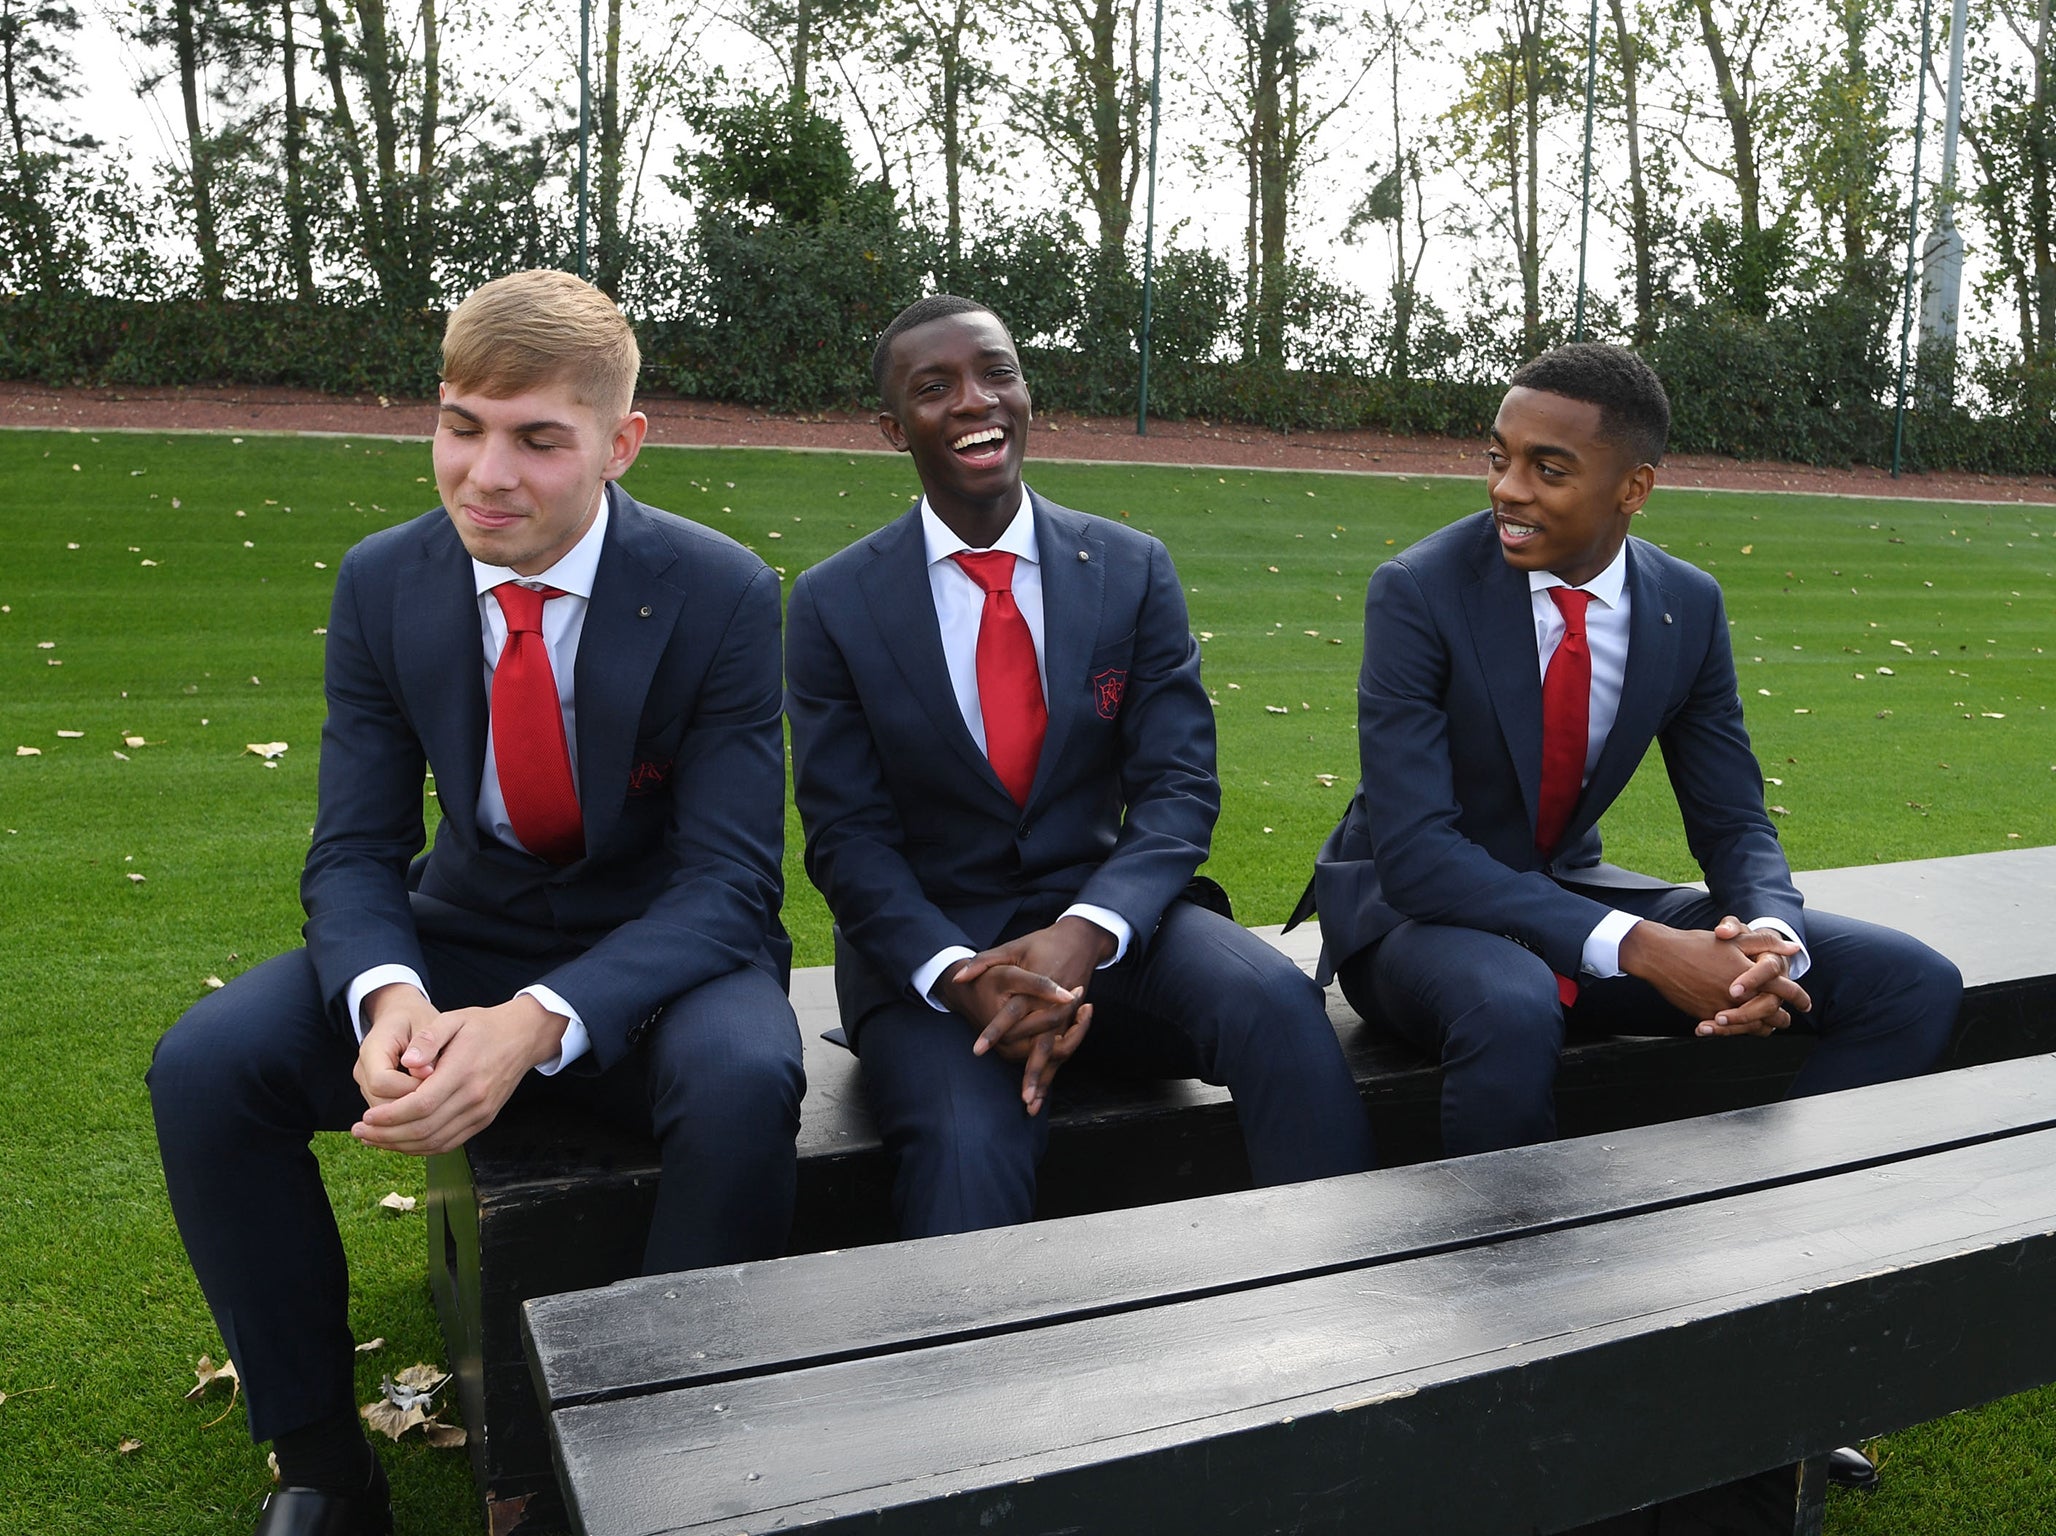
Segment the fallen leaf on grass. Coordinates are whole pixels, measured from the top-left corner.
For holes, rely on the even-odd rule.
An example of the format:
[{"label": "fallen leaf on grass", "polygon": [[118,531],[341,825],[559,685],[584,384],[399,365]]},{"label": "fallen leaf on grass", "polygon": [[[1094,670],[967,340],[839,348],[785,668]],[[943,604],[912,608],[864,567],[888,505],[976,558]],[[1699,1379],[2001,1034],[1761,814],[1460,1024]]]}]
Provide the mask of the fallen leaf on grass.
[{"label": "fallen leaf on grass", "polygon": [[82,731],[76,730],[65,730],[61,729],[56,731],[56,736],[63,739],[81,739],[86,734]]},{"label": "fallen leaf on grass", "polygon": [[138,884],[146,882],[147,876],[136,872],[128,872],[126,877],[130,882]]},{"label": "fallen leaf on grass", "polygon": [[16,1398],[26,1395],[54,1390],[54,1384],[36,1388],[19,1389],[12,1392],[0,1391],[0,1405],[4,1405],[10,1398]]},{"label": "fallen leaf on grass", "polygon": [[142,1448],[143,1442],[133,1437],[125,1437],[117,1445],[118,1454],[128,1455]]},{"label": "fallen leaf on grass", "polygon": [[225,986],[223,979],[215,975],[210,974],[202,980],[204,985],[211,990],[218,990]]},{"label": "fallen leaf on grass", "polygon": [[289,743],[282,741],[246,744],[245,754],[254,754],[265,760],[276,759],[289,749]]},{"label": "fallen leaf on grass", "polygon": [[115,758],[125,762],[131,760],[127,754],[117,750],[112,753]]},{"label": "fallen leaf on grass", "polygon": [[56,648],[56,642],[52,641],[37,642],[37,648],[47,650]]},{"label": "fallen leaf on grass", "polygon": [[145,738],[139,735],[123,735],[123,745],[133,748],[140,748],[147,745]]},{"label": "fallen leaf on grass", "polygon": [[433,1418],[423,1422],[424,1437],[432,1447],[442,1449],[462,1447],[467,1443],[467,1431],[461,1426],[446,1424]]},{"label": "fallen leaf on grass", "polygon": [[426,1364],[418,1364],[382,1379],[383,1398],[362,1406],[360,1413],[369,1426],[396,1440],[409,1428],[431,1424],[430,1412],[434,1395],[451,1377]]},{"label": "fallen leaf on grass", "polygon": [[398,1213],[412,1212],[418,1203],[416,1197],[401,1195],[396,1191],[388,1193],[377,1202],[380,1207]]},{"label": "fallen leaf on grass", "polygon": [[377,1352],[385,1347],[386,1341],[382,1336],[355,1346],[355,1353],[366,1353]]},{"label": "fallen leaf on grass", "polygon": [[1289,710],[1285,706],[1265,705],[1266,712],[1282,715],[1288,714]]},{"label": "fallen leaf on grass", "polygon": [[1338,776],[1331,773],[1320,773],[1313,776],[1323,788],[1332,788],[1338,781]]},{"label": "fallen leaf on grass", "polygon": [[1782,816],[1789,816],[1791,813],[1788,808],[1778,805],[1773,804],[1766,807],[1771,813]]},{"label": "fallen leaf on grass", "polygon": [[239,1375],[233,1360],[227,1358],[217,1367],[208,1355],[203,1353],[198,1359],[195,1369],[197,1384],[184,1395],[187,1401],[198,1401],[216,1381],[227,1381],[231,1386],[231,1395],[228,1405],[219,1416],[207,1423],[203,1428],[211,1428],[223,1421],[235,1405],[240,1389]]},{"label": "fallen leaf on grass", "polygon": [[41,749],[25,745],[16,747],[16,757],[30,757],[43,755]]}]

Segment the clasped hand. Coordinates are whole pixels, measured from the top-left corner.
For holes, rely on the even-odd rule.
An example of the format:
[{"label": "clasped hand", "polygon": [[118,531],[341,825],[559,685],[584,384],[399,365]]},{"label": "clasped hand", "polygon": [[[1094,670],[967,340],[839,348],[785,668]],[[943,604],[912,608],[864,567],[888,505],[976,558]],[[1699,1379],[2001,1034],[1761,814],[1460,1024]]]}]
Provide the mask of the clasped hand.
[{"label": "clasped hand", "polygon": [[1811,1010],[1810,997],[1789,974],[1789,960],[1801,947],[1774,931],[1752,930],[1736,917],[1726,915],[1712,931],[1676,929],[1648,920],[1636,924],[1621,942],[1620,959],[1623,970],[1650,982],[1671,1005],[1697,1020],[1695,1032],[1698,1036],[1767,1035],[1790,1026],[1793,1015]]},{"label": "clasped hand", "polygon": [[1093,1008],[1083,1000],[1095,968],[1111,956],[1116,945],[1112,934],[1079,916],[1064,916],[1051,925],[989,949],[945,973],[937,986],[942,1002],[981,1030],[972,1047],[974,1055],[995,1051],[1005,1060],[1023,1062],[1022,1098],[1027,1114],[1038,1114],[1045,1104],[1050,1081],[1081,1045],[1090,1026]]},{"label": "clasped hand", "polygon": [[414,986],[396,984],[378,989],[364,1003],[368,1026],[353,1073],[368,1106],[350,1133],[369,1145],[416,1155],[444,1152],[460,1145],[493,1120],[526,1071],[557,1056],[568,1020],[547,1010],[533,996],[522,995],[494,1007],[439,1011]]}]

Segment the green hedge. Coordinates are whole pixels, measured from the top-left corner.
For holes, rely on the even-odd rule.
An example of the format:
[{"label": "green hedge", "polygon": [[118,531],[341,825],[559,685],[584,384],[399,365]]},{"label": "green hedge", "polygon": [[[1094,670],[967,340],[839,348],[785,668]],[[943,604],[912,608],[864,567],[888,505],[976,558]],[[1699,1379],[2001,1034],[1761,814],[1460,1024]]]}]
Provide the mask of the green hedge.
[{"label": "green hedge", "polygon": [[[659,283],[626,296],[645,348],[646,386],[786,411],[868,402],[871,338],[899,306],[928,288],[936,253],[893,227],[850,224],[803,229],[738,225],[700,230]],[[27,295],[0,298],[0,376],[64,385],[286,384],[340,394],[430,395],[436,380],[441,314],[339,306]],[[1669,315],[1647,353],[1673,395],[1673,450],[1827,464],[1890,462],[1896,366],[1880,316],[1830,298],[1762,320],[1711,307]],[[1498,381],[1454,377],[1395,379],[1326,347],[1321,371],[1212,360],[1231,346],[1238,293],[1219,257],[1174,251],[1164,260],[1155,308],[1150,410],[1159,416],[1251,424],[1284,431],[1362,428],[1480,438],[1503,390]],[[1037,399],[1047,408],[1120,415],[1134,410],[1140,294],[1131,272],[1105,269],[1073,230],[1026,224],[981,242],[968,266],[1014,274],[981,293],[1016,325]],[[1966,356],[1958,377],[1989,409],[1912,406],[1906,419],[1905,460],[1913,468],[2056,475],[2056,366],[2025,367],[2007,353]]]}]

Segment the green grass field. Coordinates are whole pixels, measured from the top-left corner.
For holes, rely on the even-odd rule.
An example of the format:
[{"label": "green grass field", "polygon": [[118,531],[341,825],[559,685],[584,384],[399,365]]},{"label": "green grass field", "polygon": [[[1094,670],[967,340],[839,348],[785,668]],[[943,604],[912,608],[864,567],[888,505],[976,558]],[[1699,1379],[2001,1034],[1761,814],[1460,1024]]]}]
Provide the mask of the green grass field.
[{"label": "green grass field", "polygon": [[[313,813],[322,640],[335,564],[357,538],[434,503],[425,446],[394,441],[0,433],[0,548],[0,1164],[0,1528],[30,1536],[247,1530],[269,1479],[223,1389],[187,1404],[196,1357],[222,1353],[167,1214],[142,1077],[153,1041],[207,986],[297,942],[296,880]],[[1744,694],[1781,832],[1802,869],[2056,842],[2056,729],[2048,716],[2056,610],[2056,509],[1659,492],[1642,531],[1718,575],[1727,589]],[[1357,772],[1352,707],[1364,582],[1377,561],[1482,500],[1473,482],[1046,464],[1030,478],[1053,499],[1131,521],[1166,539],[1184,578],[1218,712],[1225,803],[1213,866],[1250,923],[1281,921]],[[733,533],[790,576],[905,508],[914,487],[905,459],[755,451],[651,450],[627,482],[636,495]],[[1885,1493],[1835,1502],[1835,1533],[2043,1533],[2056,1502],[2056,1393],[2037,1393],[1891,1439]],[[421,1165],[328,1136],[318,1142],[353,1263],[357,1336],[389,1341],[362,1362],[360,1401],[375,1394],[380,1371],[443,1358],[423,1273],[421,1215],[388,1215],[375,1202],[389,1190],[422,1194]],[[478,1531],[464,1458],[409,1442],[387,1451],[404,1530]],[[1676,877],[1693,873],[1654,761],[1608,821],[1609,850],[1624,862]],[[828,959],[825,909],[799,871],[797,824],[788,842],[789,920],[803,964]],[[274,766],[245,747],[288,742]]]}]

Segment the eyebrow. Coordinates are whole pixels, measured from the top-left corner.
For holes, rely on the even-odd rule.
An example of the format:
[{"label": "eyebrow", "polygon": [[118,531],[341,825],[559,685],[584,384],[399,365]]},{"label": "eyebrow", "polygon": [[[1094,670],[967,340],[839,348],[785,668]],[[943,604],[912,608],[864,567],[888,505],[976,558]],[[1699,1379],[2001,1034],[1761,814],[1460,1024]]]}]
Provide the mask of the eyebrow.
[{"label": "eyebrow", "polygon": [[[512,430],[518,433],[531,433],[548,431],[575,432],[573,424],[551,419],[540,419],[516,425]],[[444,401],[439,408],[442,413],[453,414],[480,426],[485,425],[481,417],[461,405]]]},{"label": "eyebrow", "polygon": [[[1530,445],[1526,451],[1529,457],[1553,457],[1565,459],[1574,462],[1581,462],[1581,456],[1574,450],[1565,446],[1544,443]],[[1490,440],[1503,447],[1507,446],[1506,439],[1496,426],[1490,432]]]},{"label": "eyebrow", "polygon": [[[926,374],[943,373],[949,371],[951,364],[939,359],[929,359],[913,363],[908,370],[909,380]],[[1018,354],[1016,350],[1000,346],[991,346],[980,351],[976,360],[983,362],[998,360],[1018,365]]]}]

